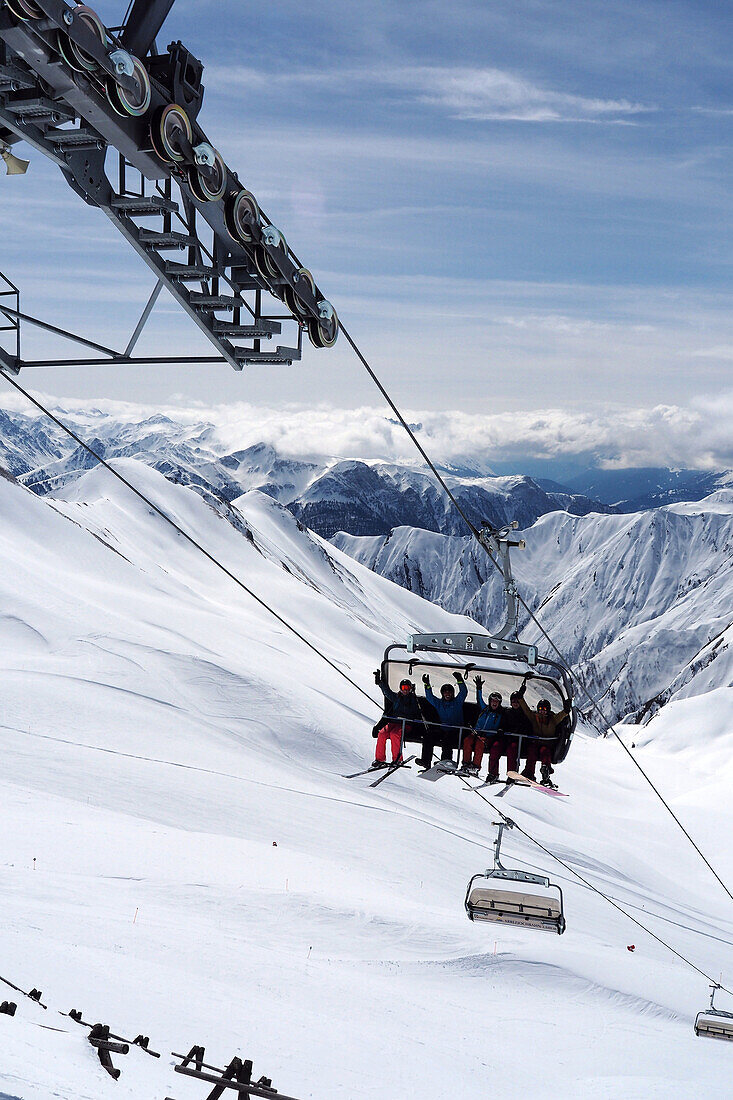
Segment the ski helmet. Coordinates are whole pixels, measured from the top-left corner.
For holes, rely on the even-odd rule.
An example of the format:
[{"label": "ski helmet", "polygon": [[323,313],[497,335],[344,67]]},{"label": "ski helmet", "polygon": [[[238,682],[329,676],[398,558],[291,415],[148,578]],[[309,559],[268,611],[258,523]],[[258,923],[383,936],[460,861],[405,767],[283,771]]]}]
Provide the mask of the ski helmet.
[{"label": "ski helmet", "polygon": [[440,692],[441,690],[441,695],[444,695],[449,692],[452,696],[456,693],[453,685],[449,683],[446,683],[441,686]]},{"label": "ski helmet", "polygon": [[411,681],[408,679],[403,679],[400,683],[400,691],[407,690],[412,690],[413,686]]},{"label": "ski helmet", "polygon": [[537,705],[537,711],[542,711],[551,712],[551,705],[549,700],[545,699],[541,699]]},{"label": "ski helmet", "polygon": [[497,691],[493,691],[489,696],[489,703],[494,699],[496,699],[500,705],[502,701],[502,694]]}]

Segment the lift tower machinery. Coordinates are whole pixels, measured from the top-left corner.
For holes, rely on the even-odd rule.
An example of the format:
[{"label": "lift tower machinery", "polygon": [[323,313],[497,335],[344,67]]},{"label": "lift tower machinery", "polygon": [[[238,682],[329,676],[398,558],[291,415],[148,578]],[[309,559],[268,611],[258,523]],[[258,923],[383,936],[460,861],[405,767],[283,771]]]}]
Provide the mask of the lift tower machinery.
[{"label": "lift tower machinery", "polygon": [[[10,151],[22,140],[57,164],[74,193],[105,214],[154,273],[156,285],[125,351],[116,351],[22,313],[18,288],[3,277],[0,289],[0,328],[12,343],[0,351],[0,368],[17,374],[23,366],[224,361],[239,371],[246,364],[289,364],[301,357],[304,330],[317,348],[333,346],[339,331],[338,315],[288,246],[284,236],[260,209],[256,199],[227,164],[197,122],[204,96],[203,65],[179,40],[160,53],[155,42],[175,0],[134,0],[123,26],[108,28],[90,6],[57,0],[0,0],[0,152],[10,174],[20,174],[27,166]],[[215,356],[134,358],[133,349],[162,289],[166,288],[212,343]],[[98,353],[100,358],[28,361],[21,358],[20,323],[24,320],[68,337]],[[270,346],[267,342],[280,335],[285,323],[293,332],[292,346]]]}]

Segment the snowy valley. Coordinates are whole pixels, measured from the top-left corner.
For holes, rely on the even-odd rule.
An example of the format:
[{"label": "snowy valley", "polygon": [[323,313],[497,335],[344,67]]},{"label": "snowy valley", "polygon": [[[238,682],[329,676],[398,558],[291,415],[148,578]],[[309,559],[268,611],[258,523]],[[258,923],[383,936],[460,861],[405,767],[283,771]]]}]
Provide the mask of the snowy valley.
[{"label": "snowy valley", "polygon": [[[174,1074],[170,1054],[203,1042],[216,1065],[240,1053],[285,1094],[305,1098],[516,1097],[690,1098],[727,1089],[731,1047],[694,1038],[691,1019],[707,1000],[706,980],[521,836],[509,838],[506,852],[517,866],[551,874],[565,891],[568,929],[563,937],[469,924],[462,907],[466,881],[491,863],[493,808],[448,777],[434,786],[403,770],[377,789],[341,777],[372,757],[371,727],[379,710],[371,674],[386,644],[413,632],[472,625],[381,577],[302,527],[278,501],[255,490],[228,502],[174,483],[129,457],[114,465],[373,699],[373,703],[101,468],[85,471],[41,498],[10,478],[0,478],[3,698],[4,937],[0,946],[0,974],[24,988],[41,988],[47,1012],[0,986],[4,998],[21,1000],[15,1018],[1,1016],[0,1092],[16,1100],[102,1100],[106,1096],[202,1100],[206,1088]],[[526,830],[707,974],[733,971],[733,907],[615,744],[581,727],[561,775],[567,801],[515,789],[500,803]],[[679,674],[673,699],[642,730],[621,729],[725,880],[733,880],[733,854],[719,840],[732,826],[725,761],[732,751],[731,688],[718,681],[719,659]],[[554,583],[561,567],[546,547],[563,540],[583,598],[589,602],[587,559],[613,538],[652,554],[654,546],[625,534],[639,517],[576,517],[554,512],[534,525],[544,534],[518,562],[530,594]],[[123,1035],[148,1034],[159,1062],[132,1048],[117,1083],[105,1074],[80,1029],[56,1013],[75,1007]],[[721,520],[695,525],[682,505],[668,517],[682,555],[696,530],[700,553],[713,562],[731,504],[724,497],[715,504]],[[714,570],[705,582],[722,603],[727,594]]]}]

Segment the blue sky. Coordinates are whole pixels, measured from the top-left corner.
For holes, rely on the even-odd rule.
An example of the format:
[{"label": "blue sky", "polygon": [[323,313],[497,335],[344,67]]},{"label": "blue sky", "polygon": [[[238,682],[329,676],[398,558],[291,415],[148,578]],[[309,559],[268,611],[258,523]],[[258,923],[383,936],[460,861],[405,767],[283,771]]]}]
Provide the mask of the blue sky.
[{"label": "blue sky", "polygon": [[[202,121],[210,136],[313,271],[376,369],[406,407],[494,413],[553,407],[579,413],[709,403],[732,386],[730,182],[733,102],[729,61],[733,15],[726,4],[702,2],[546,2],[542,0],[364,3],[177,0],[163,42],[179,37],[205,61],[207,92]],[[1,267],[25,288],[27,309],[48,311],[61,323],[80,322],[103,342],[123,343],[150,286],[150,277],[100,217],[84,208],[36,155],[28,177],[0,181]],[[223,368],[35,373],[35,385],[59,394],[169,401],[272,401],[273,388],[296,401],[348,407],[374,399],[343,340],[332,352],[307,349],[304,364],[282,371],[252,369],[243,377]],[[186,318],[161,302],[146,347],[206,350]],[[96,7],[110,25],[120,19],[124,3],[110,0]]]}]

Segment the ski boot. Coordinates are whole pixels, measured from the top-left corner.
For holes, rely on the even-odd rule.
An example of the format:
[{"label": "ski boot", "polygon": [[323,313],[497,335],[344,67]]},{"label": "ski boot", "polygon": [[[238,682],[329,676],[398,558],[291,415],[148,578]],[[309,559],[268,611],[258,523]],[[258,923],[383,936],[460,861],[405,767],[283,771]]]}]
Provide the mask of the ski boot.
[{"label": "ski boot", "polygon": [[551,765],[543,764],[541,767],[541,785],[551,789],[557,790],[558,789],[557,785],[553,783],[550,777],[554,770]]}]

